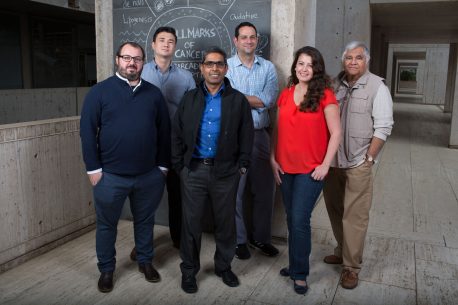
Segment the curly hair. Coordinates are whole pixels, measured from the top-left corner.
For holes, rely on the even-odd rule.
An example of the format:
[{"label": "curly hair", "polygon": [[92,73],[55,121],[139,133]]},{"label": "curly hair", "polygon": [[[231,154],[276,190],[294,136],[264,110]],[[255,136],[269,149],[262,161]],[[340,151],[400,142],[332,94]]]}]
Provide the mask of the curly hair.
[{"label": "curly hair", "polygon": [[288,88],[299,83],[295,69],[300,55],[304,54],[310,56],[312,60],[313,77],[308,84],[308,90],[299,106],[299,110],[303,112],[316,112],[318,108],[320,101],[324,96],[324,92],[326,88],[331,88],[331,82],[330,77],[326,74],[324,61],[322,55],[316,48],[310,46],[306,46],[299,49],[295,52],[294,60],[291,67],[291,74],[288,80]]}]

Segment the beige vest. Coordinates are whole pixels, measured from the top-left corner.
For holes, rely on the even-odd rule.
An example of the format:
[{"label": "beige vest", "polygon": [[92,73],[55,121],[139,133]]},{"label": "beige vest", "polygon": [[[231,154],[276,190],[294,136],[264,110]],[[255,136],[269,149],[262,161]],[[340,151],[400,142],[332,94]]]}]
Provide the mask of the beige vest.
[{"label": "beige vest", "polygon": [[337,155],[333,162],[332,166],[342,168],[349,168],[357,166],[362,163],[364,159],[371,142],[374,131],[372,113],[374,99],[380,86],[384,83],[384,79],[377,76],[368,71],[362,75],[352,87],[350,87],[344,77],[343,73],[340,74],[335,83],[335,89],[336,97],[340,105],[341,121],[343,133],[343,138],[338,150]]}]

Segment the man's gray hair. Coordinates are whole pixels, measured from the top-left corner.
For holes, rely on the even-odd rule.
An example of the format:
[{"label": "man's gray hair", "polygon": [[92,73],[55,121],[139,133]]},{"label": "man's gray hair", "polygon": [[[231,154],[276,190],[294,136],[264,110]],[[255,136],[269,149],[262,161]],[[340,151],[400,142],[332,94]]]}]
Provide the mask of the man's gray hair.
[{"label": "man's gray hair", "polygon": [[359,47],[363,48],[364,56],[365,54],[366,63],[368,63],[370,59],[369,49],[368,48],[364,42],[358,41],[351,41],[346,45],[343,53],[342,54],[342,59],[341,57],[342,63],[344,63],[346,54],[349,51]]}]

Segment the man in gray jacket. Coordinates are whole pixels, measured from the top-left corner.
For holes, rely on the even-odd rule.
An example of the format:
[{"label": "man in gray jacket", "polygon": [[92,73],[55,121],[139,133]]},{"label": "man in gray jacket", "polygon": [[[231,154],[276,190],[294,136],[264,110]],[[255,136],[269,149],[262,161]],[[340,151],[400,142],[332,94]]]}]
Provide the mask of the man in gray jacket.
[{"label": "man in gray jacket", "polygon": [[323,189],[326,206],[337,243],[334,254],[325,257],[324,262],[330,264],[343,264],[341,283],[343,288],[352,289],[358,285],[358,274],[361,268],[364,244],[369,221],[369,213],[372,201],[373,186],[372,167],[387,138],[391,133],[393,122],[393,104],[389,90],[385,84],[383,79],[369,72],[368,65],[370,58],[368,49],[364,43],[355,41],[347,45],[342,56],[343,70],[336,79],[336,97],[340,105],[343,139],[328,175]]}]

